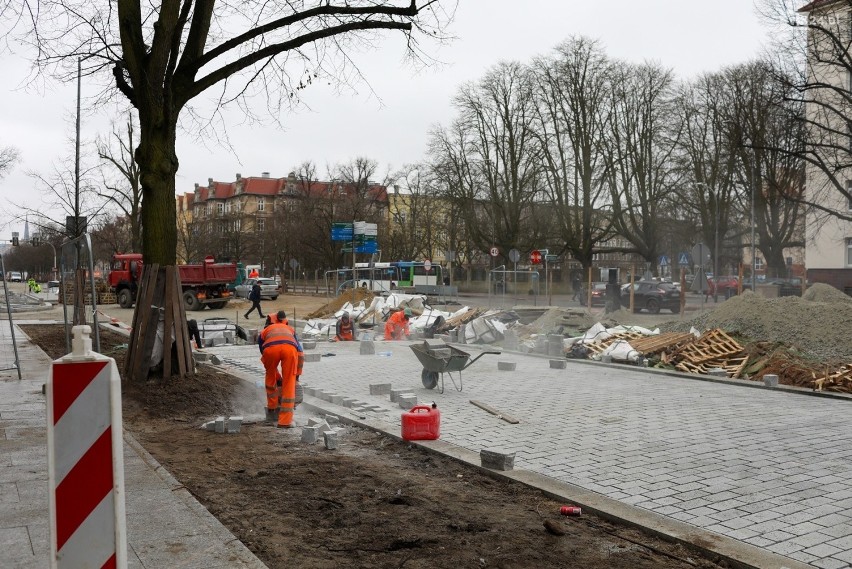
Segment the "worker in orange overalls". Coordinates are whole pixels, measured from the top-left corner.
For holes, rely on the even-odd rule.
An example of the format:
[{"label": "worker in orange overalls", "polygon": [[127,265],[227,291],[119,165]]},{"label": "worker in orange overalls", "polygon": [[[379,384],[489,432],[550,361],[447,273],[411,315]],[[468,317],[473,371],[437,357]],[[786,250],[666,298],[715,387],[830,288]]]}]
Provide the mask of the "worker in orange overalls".
[{"label": "worker in orange overalls", "polygon": [[384,340],[399,340],[406,339],[410,336],[409,322],[412,312],[407,306],[404,310],[393,313],[388,319],[385,326],[385,331]]},{"label": "worker in orange overalls", "polygon": [[248,276],[248,278],[259,278],[259,274],[256,268],[253,268],[250,272]]},{"label": "worker in orange overalls", "polygon": [[348,311],[343,314],[336,324],[336,335],[333,341],[354,341],[354,329],[353,322]]},{"label": "worker in orange overalls", "polygon": [[278,311],[275,322],[264,328],[258,338],[258,342],[261,353],[261,359],[265,368],[265,382],[267,398],[266,417],[270,421],[277,419],[277,428],[293,428],[293,416],[296,400],[296,382],[302,371],[304,360],[303,350],[293,328],[286,323],[286,312]]}]

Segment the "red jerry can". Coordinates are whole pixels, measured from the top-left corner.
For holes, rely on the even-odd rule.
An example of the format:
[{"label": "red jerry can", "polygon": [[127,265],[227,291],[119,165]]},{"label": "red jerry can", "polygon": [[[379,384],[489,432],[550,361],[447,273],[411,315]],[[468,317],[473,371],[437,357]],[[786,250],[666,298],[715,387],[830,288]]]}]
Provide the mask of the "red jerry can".
[{"label": "red jerry can", "polygon": [[423,405],[419,405],[402,414],[402,438],[407,441],[418,440],[434,440],[439,438],[440,434],[440,412],[437,408],[437,404],[433,402],[431,406]]}]

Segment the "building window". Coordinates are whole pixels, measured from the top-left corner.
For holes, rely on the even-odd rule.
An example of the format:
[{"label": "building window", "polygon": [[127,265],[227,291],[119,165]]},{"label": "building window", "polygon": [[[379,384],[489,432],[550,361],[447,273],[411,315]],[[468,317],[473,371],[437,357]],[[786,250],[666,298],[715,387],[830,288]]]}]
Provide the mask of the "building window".
[{"label": "building window", "polygon": [[224,203],[219,202],[219,203],[216,204],[217,209],[217,213],[218,215],[222,215],[224,212]]},{"label": "building window", "polygon": [[754,263],[755,265],[755,270],[763,270],[764,266],[764,262],[762,258],[760,257],[755,257]]},{"label": "building window", "polygon": [[846,243],[846,267],[852,267],[852,238],[847,238]]},{"label": "building window", "polygon": [[256,219],[256,227],[257,231],[265,231],[265,219],[261,218]]},{"label": "building window", "polygon": [[258,197],[257,200],[257,211],[261,212],[264,211],[265,207],[265,198],[263,197]]},{"label": "building window", "polygon": [[241,228],[241,219],[237,219],[233,221],[233,231],[236,232],[240,232]]}]

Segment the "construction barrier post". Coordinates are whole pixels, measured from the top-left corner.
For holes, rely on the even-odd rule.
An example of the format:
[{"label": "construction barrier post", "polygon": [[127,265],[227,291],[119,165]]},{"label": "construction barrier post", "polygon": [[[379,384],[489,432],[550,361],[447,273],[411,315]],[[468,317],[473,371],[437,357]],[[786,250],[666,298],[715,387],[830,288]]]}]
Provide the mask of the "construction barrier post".
[{"label": "construction barrier post", "polygon": [[90,326],[73,326],[72,353],[53,362],[47,384],[47,425],[51,548],[50,567],[56,569],[88,567],[126,569],[127,561],[122,424],[120,378],[114,359],[91,351]]}]

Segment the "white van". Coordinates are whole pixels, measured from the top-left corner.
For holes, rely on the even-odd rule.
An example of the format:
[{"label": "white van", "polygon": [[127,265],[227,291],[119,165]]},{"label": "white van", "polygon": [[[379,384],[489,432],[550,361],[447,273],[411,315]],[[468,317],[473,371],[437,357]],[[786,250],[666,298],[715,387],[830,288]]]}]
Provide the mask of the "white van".
[{"label": "white van", "polygon": [[23,282],[23,277],[21,272],[14,272],[14,271],[9,273],[9,281],[12,282]]}]

